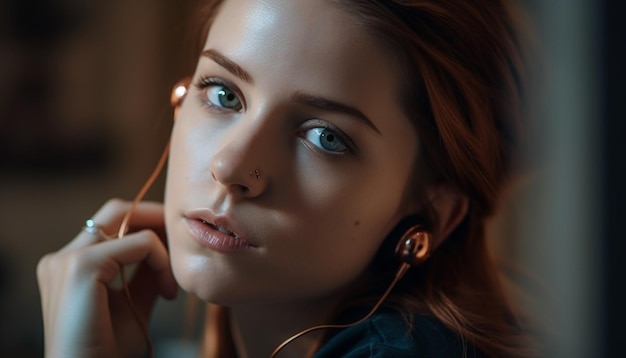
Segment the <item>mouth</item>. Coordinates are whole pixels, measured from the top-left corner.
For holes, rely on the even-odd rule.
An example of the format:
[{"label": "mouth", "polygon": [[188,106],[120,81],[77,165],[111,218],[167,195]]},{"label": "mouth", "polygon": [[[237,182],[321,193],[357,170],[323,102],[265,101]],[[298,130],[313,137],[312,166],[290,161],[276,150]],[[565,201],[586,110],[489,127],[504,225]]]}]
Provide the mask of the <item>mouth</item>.
[{"label": "mouth", "polygon": [[228,235],[234,238],[239,240],[240,238],[233,232],[227,229],[217,225],[211,223],[205,220],[201,219],[199,221],[208,226],[218,231]]},{"label": "mouth", "polygon": [[196,242],[205,247],[223,253],[230,253],[258,247],[249,241],[243,232],[236,225],[235,221],[231,220],[228,216],[219,216],[214,214],[209,210],[201,209],[187,213],[183,216],[189,230]]}]

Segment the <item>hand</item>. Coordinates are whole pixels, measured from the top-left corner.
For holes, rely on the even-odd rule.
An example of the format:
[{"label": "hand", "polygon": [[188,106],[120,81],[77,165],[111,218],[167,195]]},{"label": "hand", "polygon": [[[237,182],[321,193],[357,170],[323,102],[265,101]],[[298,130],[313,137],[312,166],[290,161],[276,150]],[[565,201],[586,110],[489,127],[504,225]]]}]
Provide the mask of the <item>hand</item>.
[{"label": "hand", "polygon": [[[134,304],[143,321],[147,322],[158,294],[169,299],[175,298],[177,287],[171,269],[167,249],[163,242],[164,236],[159,237],[154,231],[164,229],[163,206],[156,203],[139,203],[130,220],[131,232],[120,239],[104,239],[98,235],[83,231],[72,241],[57,252],[46,255],[38,263],[37,274],[41,297],[43,314],[46,357],[119,357],[142,356],[146,348],[146,343],[139,324],[133,315],[121,289],[111,287],[122,266],[139,263],[136,271],[129,280],[128,285]],[[94,222],[105,232],[116,236],[123,217],[130,208],[130,203],[114,199],[105,204],[93,217]]]}]

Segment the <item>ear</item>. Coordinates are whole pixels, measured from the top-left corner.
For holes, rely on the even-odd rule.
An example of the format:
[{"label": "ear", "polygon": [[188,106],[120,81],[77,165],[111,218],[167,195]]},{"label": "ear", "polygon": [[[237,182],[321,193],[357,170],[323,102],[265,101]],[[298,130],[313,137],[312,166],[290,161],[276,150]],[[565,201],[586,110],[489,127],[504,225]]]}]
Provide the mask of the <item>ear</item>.
[{"label": "ear", "polygon": [[427,192],[428,200],[435,214],[437,219],[433,228],[435,239],[435,246],[437,246],[445,241],[445,240],[462,221],[467,213],[469,205],[469,200],[466,195],[456,188],[443,184],[430,189]]}]

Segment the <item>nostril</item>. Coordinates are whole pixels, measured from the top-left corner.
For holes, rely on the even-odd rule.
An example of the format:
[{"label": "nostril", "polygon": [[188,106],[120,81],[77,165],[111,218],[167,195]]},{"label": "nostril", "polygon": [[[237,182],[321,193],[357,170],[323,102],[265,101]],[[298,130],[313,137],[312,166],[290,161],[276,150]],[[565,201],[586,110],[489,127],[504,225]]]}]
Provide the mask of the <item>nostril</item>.
[{"label": "nostril", "polygon": [[258,169],[250,171],[246,170],[241,170],[244,165],[234,160],[222,160],[218,158],[213,160],[207,174],[210,179],[206,179],[211,182],[211,184],[224,189],[231,194],[249,197],[255,197],[264,191],[267,181],[262,171]]}]

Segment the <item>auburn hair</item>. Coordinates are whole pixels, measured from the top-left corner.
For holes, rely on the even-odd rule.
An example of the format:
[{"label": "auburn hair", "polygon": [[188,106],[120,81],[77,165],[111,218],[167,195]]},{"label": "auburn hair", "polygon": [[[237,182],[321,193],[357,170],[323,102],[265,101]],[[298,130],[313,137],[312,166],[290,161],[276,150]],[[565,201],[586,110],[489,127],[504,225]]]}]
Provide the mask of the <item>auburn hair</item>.
[{"label": "auburn hair", "polygon": [[[507,298],[489,250],[485,231],[486,221],[495,210],[499,196],[510,175],[514,151],[519,141],[521,127],[524,68],[520,22],[522,15],[512,1],[500,0],[328,0],[343,8],[361,25],[396,57],[403,72],[403,110],[414,123],[420,145],[420,160],[428,167],[430,185],[444,184],[453,186],[470,199],[467,216],[424,265],[410,270],[389,297],[388,302],[406,313],[408,325],[415,311],[433,315],[488,357],[527,357],[533,354],[528,338]],[[388,239],[381,247],[377,256],[344,302],[372,302],[389,283],[397,265]],[[198,15],[197,30],[198,45],[197,54],[201,50],[215,15],[222,0],[207,0]],[[220,357],[233,352],[228,332],[221,331],[217,340],[212,332],[210,351]],[[213,306],[207,324],[208,329],[226,327],[224,316]],[[423,219],[428,223],[435,223],[434,210],[425,210]],[[347,308],[347,304],[338,308],[337,315]]]}]

